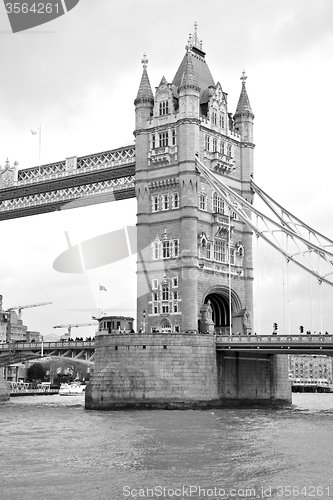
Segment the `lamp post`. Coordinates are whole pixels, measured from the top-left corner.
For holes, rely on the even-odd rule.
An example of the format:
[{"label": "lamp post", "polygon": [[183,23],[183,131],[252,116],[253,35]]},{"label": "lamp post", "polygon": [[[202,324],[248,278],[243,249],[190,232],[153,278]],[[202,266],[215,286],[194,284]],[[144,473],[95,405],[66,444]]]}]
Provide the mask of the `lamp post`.
[{"label": "lamp post", "polygon": [[144,309],[142,314],[143,318],[143,322],[142,320],[143,328],[143,333],[147,333],[145,332],[146,328],[146,312]]}]

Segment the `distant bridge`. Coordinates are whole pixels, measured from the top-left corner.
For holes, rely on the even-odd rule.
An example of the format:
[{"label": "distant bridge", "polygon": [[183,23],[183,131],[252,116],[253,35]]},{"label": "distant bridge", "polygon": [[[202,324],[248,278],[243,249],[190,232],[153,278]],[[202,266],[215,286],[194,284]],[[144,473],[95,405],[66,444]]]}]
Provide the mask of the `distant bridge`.
[{"label": "distant bridge", "polygon": [[0,345],[0,367],[6,366],[12,364],[45,357],[60,357],[87,364],[93,364],[94,360],[95,341],[64,341],[62,342],[41,342],[19,343],[4,344]]},{"label": "distant bridge", "polygon": [[267,336],[263,335],[249,336],[216,336],[216,345],[217,351],[238,351],[242,352],[246,351],[276,354],[319,354],[333,356],[333,335],[328,335],[271,335]]}]

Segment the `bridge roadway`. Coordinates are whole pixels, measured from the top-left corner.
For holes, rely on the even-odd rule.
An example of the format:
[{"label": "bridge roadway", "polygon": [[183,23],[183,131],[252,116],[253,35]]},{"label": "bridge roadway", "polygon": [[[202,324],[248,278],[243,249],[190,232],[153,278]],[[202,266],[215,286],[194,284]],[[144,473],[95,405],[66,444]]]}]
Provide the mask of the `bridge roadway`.
[{"label": "bridge roadway", "polygon": [[64,341],[62,342],[40,342],[22,343],[18,342],[9,344],[8,343],[0,345],[0,367],[15,363],[22,362],[43,357],[59,357],[59,356],[88,364],[92,364],[94,360],[94,355],[95,341]]},{"label": "bridge roadway", "polygon": [[[217,351],[232,351],[247,352],[252,351],[275,354],[319,354],[333,356],[333,335],[268,335],[246,336],[227,335],[225,336],[216,336],[216,347]],[[0,345],[0,367],[6,365],[23,361],[42,357],[42,350],[44,357],[55,356],[60,356],[87,363],[93,363],[94,357],[95,341],[86,341],[40,342],[4,344]]]},{"label": "bridge roadway", "polygon": [[236,351],[245,352],[254,351],[275,354],[319,354],[333,356],[333,335],[294,335],[277,335],[225,336],[216,336],[216,345],[217,351]]}]

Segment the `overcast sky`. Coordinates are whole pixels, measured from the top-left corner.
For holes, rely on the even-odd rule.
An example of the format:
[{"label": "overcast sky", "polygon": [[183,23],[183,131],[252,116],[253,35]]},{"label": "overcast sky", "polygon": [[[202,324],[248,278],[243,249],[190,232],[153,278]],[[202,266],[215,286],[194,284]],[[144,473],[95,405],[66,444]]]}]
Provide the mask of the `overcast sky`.
[{"label": "overcast sky", "polygon": [[[254,178],[257,184],[301,219],[333,239],[332,208],[332,118],[333,2],[329,0],[213,0],[208,3],[197,0],[160,2],[156,0],[80,0],[78,6],[61,18],[26,32],[12,34],[4,7],[0,5],[0,163],[19,161],[19,168],[33,167],[38,164],[38,136],[32,136],[30,130],[42,125],[42,163],[54,162],[70,156],[81,156],[116,148],[133,142],[134,118],[134,102],[142,73],[141,59],[145,52],[149,60],[148,72],[152,88],[157,87],[163,75],[171,82],[185,53],[185,44],[196,20],[208,64],[215,82],[220,82],[229,99],[229,111],[235,112],[241,87],[240,76],[244,69],[247,75],[247,90],[255,117],[255,163]],[[135,223],[136,201],[120,202],[1,222],[0,292],[4,298],[4,307],[52,301],[53,305],[23,310],[23,320],[30,330],[37,330],[44,334],[54,333],[53,326],[58,324],[91,322],[91,314],[98,306],[134,316],[136,280],[134,258],[120,264],[116,270],[110,265],[84,275],[62,274],[53,270],[53,260],[67,248],[66,230],[73,244]],[[260,264],[254,285],[256,331],[269,334],[275,320],[283,330],[284,310],[281,258],[260,241]],[[312,302],[310,277],[290,266],[290,295],[291,329],[296,333],[299,325],[319,331],[321,308],[323,329],[333,332],[332,287],[323,284],[319,302],[319,286],[312,280]],[[73,330],[73,335],[91,335],[94,327]],[[98,283],[107,288],[107,292],[101,292],[99,303]]]}]

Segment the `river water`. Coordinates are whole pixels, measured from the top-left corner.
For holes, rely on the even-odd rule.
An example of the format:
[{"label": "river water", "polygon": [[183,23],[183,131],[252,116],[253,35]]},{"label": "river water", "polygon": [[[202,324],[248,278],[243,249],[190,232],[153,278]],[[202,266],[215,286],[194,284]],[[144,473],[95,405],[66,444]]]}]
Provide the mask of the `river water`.
[{"label": "river water", "polygon": [[333,394],[293,394],[293,406],[281,409],[234,409],[195,411],[139,411],[107,412],[85,411],[83,397],[39,396],[14,398],[0,406],[0,500],[117,500],[138,498],[163,499],[252,499],[324,499],[333,498]]}]

